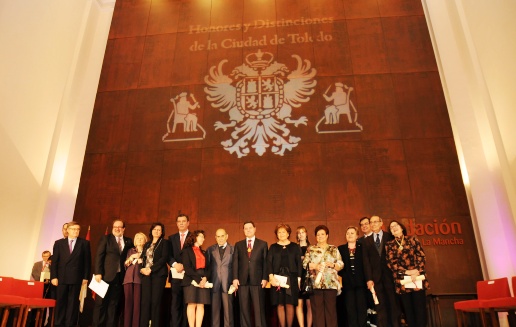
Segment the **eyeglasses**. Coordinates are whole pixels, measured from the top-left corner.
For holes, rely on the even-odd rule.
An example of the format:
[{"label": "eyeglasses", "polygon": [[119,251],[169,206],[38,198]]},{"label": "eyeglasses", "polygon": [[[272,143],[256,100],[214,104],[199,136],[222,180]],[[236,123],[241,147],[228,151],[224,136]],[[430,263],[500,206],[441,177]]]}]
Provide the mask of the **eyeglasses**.
[{"label": "eyeglasses", "polygon": [[126,228],[124,226],[113,226],[113,229],[119,229]]},{"label": "eyeglasses", "polygon": [[69,227],[68,230],[75,231],[80,231],[80,228],[75,228]]}]

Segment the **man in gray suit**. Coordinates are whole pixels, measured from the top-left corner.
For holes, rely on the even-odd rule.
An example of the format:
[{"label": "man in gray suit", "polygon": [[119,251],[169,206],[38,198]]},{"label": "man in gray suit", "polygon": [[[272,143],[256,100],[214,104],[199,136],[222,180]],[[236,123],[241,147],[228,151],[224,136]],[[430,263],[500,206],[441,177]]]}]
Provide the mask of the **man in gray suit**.
[{"label": "man in gray suit", "polygon": [[[51,255],[50,251],[47,250],[42,252],[42,261],[35,262],[32,269],[30,280],[40,281],[42,272],[50,272],[50,264],[49,259]],[[44,283],[48,284],[47,282]]]},{"label": "man in gray suit", "polygon": [[206,252],[211,274],[207,280],[213,284],[211,296],[212,324],[213,327],[220,327],[220,320],[221,302],[222,302],[224,313],[224,327],[233,327],[233,298],[228,292],[232,282],[232,267],[234,247],[227,242],[228,238],[227,232],[223,229],[216,230],[216,244],[209,247]]}]

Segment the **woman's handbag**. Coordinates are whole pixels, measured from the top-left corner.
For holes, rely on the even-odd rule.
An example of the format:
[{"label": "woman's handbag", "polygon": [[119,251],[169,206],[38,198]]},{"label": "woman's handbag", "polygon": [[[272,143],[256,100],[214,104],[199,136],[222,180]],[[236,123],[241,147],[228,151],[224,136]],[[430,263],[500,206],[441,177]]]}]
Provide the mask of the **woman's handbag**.
[{"label": "woman's handbag", "polygon": [[313,281],[312,279],[309,271],[307,271],[306,275],[303,281],[301,287],[301,294],[304,295],[308,296],[313,294]]}]

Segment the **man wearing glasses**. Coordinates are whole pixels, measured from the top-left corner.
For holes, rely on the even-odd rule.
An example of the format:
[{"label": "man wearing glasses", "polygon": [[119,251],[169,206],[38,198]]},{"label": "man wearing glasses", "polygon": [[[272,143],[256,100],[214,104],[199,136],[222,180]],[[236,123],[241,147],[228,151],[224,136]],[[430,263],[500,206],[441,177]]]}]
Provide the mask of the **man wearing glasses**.
[{"label": "man wearing glasses", "polygon": [[371,229],[370,221],[368,217],[362,217],[361,219],[360,217],[359,223],[361,230],[363,234],[364,235],[359,238],[358,238],[357,242],[362,243],[363,243],[364,239],[372,235],[373,233]]},{"label": "man wearing glasses", "polygon": [[369,220],[372,232],[374,233],[370,236],[365,238],[363,242],[364,246],[364,271],[368,289],[375,292],[379,302],[376,306],[376,310],[378,319],[378,327],[386,327],[391,326],[396,327],[400,327],[400,311],[396,301],[393,276],[387,265],[386,257],[385,244],[394,238],[390,232],[381,230],[383,225],[382,219],[378,216],[372,216]]},{"label": "man wearing glasses", "polygon": [[123,236],[125,228],[125,223],[121,220],[117,219],[113,221],[111,234],[102,236],[99,242],[97,249],[94,269],[95,279],[98,283],[103,280],[110,285],[104,298],[97,296],[95,299],[95,305],[93,313],[93,326],[118,326],[119,307],[122,291],[122,284],[125,272],[124,265],[128,250],[134,246],[131,239]]},{"label": "man wearing glasses", "polygon": [[79,238],[80,226],[77,222],[73,221],[68,223],[67,227],[68,237],[57,240],[54,244],[51,269],[51,284],[57,287],[56,297],[55,318],[55,326],[75,326],[77,323],[79,308],[79,295],[82,284],[87,284],[91,268],[91,258],[90,245],[89,241]]}]

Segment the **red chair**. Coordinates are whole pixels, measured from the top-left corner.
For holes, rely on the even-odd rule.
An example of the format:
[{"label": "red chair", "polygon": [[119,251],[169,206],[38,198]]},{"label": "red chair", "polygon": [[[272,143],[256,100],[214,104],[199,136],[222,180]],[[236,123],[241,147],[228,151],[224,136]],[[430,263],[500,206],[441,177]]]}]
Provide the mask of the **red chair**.
[{"label": "red chair", "polygon": [[[42,326],[45,314],[45,309],[50,308],[55,308],[55,300],[51,299],[43,299],[44,282],[34,281],[19,280],[15,279],[15,285],[16,285],[18,294],[26,299],[26,308],[27,308],[24,312],[21,326],[26,326],[27,322],[28,312],[34,310],[36,311],[35,324],[36,327]],[[54,310],[52,310],[52,314],[50,318],[51,322],[50,326],[54,326]]]},{"label": "red chair", "polygon": [[8,320],[10,312],[13,309],[18,310],[18,314],[14,317],[13,326],[20,327],[23,319],[23,315],[25,311],[25,299],[22,297],[11,295],[6,295],[0,294],[0,308],[3,312],[2,314],[2,318],[0,326],[2,327],[6,327]]},{"label": "red chair", "polygon": [[509,321],[513,323],[509,324],[513,327],[516,322],[516,317],[515,313],[516,309],[516,276],[512,276],[512,286],[513,296],[510,296],[510,291],[508,296],[503,297],[490,300],[483,301],[483,303],[489,310],[491,316],[495,315],[495,312],[509,312]]},{"label": "red chair", "polygon": [[[454,303],[454,308],[456,312],[458,326],[462,326],[466,321],[465,312],[475,312],[480,314],[482,326],[486,327],[485,311],[489,309],[485,303],[487,299],[489,300],[511,296],[508,281],[507,277],[497,279],[477,282],[477,292],[478,300],[459,301]],[[491,314],[491,320],[494,327],[497,323],[497,320],[494,314]]]},{"label": "red chair", "polygon": [[13,326],[17,327],[21,326],[23,314],[24,314],[26,306],[26,301],[23,297],[15,295],[16,293],[16,289],[14,284],[14,278],[8,277],[0,277],[0,308],[3,312],[0,326],[3,327],[7,326],[10,310],[18,310],[18,314],[14,317]]}]

